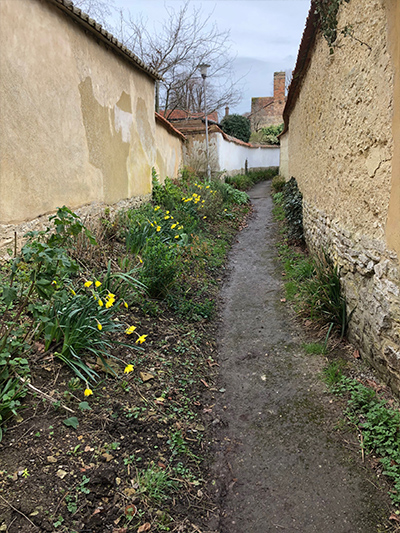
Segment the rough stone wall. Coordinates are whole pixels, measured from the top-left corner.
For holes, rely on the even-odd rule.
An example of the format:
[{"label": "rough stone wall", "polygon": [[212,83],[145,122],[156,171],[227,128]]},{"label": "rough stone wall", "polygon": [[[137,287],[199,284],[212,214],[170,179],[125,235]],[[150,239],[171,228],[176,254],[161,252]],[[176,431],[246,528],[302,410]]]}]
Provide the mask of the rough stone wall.
[{"label": "rough stone wall", "polygon": [[[352,0],[343,4],[339,13],[338,28],[352,24],[355,36],[366,45],[350,37],[341,37],[333,55],[329,54],[328,46],[321,35],[317,37],[315,48],[295,106],[290,113],[288,137],[289,153],[289,175],[297,179],[304,198],[304,222],[307,241],[313,248],[325,247],[341,267],[341,276],[351,318],[349,330],[350,338],[358,343],[361,351],[395,389],[400,390],[400,270],[396,247],[387,243],[389,203],[392,203],[394,147],[393,138],[393,93],[394,72],[400,65],[394,65],[388,23],[391,0]],[[399,17],[393,35],[400,35]],[[397,209],[397,220],[400,212],[400,202],[390,209]]]}]

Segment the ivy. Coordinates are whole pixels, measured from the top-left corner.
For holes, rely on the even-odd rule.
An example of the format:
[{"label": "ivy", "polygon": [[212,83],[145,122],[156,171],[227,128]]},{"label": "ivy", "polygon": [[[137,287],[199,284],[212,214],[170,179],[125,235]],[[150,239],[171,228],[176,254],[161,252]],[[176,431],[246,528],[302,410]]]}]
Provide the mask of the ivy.
[{"label": "ivy", "polygon": [[344,2],[349,3],[350,0],[315,0],[315,12],[318,16],[318,21],[324,37],[328,43],[331,55],[333,52],[333,46],[337,38],[338,24],[337,16],[340,5]]}]

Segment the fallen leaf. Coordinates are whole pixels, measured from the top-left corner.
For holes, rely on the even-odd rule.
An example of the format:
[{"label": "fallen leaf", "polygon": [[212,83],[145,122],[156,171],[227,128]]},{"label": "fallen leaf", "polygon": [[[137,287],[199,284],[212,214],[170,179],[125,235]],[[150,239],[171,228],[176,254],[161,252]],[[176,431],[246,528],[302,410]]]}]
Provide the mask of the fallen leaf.
[{"label": "fallen leaf", "polygon": [[124,489],[123,492],[127,497],[131,498],[136,494],[136,490],[135,489],[131,487],[128,487]]},{"label": "fallen leaf", "polygon": [[79,423],[77,417],[71,417],[63,421],[64,425],[69,426],[67,427],[72,427],[75,429],[78,427]]},{"label": "fallen leaf", "polygon": [[146,372],[140,372],[140,377],[144,383],[145,382],[152,380],[155,376],[153,374]]},{"label": "fallen leaf", "polygon": [[131,504],[125,507],[125,516],[129,517],[127,518],[132,518],[136,515],[137,511],[137,509],[135,505]]},{"label": "fallen leaf", "polygon": [[205,380],[201,379],[200,380],[208,389],[209,387],[209,386],[206,382]]},{"label": "fallen leaf", "polygon": [[113,529],[112,533],[127,533],[127,528],[125,527],[123,528]]},{"label": "fallen leaf", "polygon": [[389,520],[396,520],[394,521],[400,522],[400,517],[394,513],[392,513],[389,518]]},{"label": "fallen leaf", "polygon": [[286,298],[284,298],[280,299],[281,302],[284,303],[286,302]]},{"label": "fallen leaf", "polygon": [[159,461],[157,462],[159,463],[157,463],[160,468],[165,469],[166,469],[166,466],[163,462]]},{"label": "fallen leaf", "polygon": [[361,358],[360,357],[360,355],[359,350],[356,349],[353,353],[353,357],[357,359]]},{"label": "fallen leaf", "polygon": [[110,462],[113,458],[114,457],[110,454],[106,452],[102,454],[102,457],[106,459],[106,462]]},{"label": "fallen leaf", "polygon": [[137,533],[143,533],[150,530],[151,528],[151,524],[147,522],[138,528]]}]

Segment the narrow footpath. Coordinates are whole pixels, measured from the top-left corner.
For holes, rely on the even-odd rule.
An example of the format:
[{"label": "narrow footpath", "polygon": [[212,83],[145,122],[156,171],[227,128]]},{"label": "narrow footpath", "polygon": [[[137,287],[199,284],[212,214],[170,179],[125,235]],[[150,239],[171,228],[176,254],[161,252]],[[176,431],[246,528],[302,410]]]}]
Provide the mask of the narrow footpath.
[{"label": "narrow footpath", "polygon": [[332,533],[369,533],[386,530],[382,525],[388,517],[389,505],[384,493],[377,490],[374,476],[335,435],[334,424],[337,413],[319,376],[324,364],[323,357],[307,355],[301,347],[301,333],[283,302],[281,274],[276,258],[276,238],[277,228],[272,216],[272,202],[269,183],[263,182],[249,192],[255,211],[246,229],[239,234],[238,241],[232,249],[228,266],[229,277],[222,291],[222,318],[219,336],[220,391],[217,399],[215,424],[217,428],[214,445],[215,461],[213,473],[217,495],[222,509],[211,519],[209,531],[221,533],[267,533],[271,532]]}]

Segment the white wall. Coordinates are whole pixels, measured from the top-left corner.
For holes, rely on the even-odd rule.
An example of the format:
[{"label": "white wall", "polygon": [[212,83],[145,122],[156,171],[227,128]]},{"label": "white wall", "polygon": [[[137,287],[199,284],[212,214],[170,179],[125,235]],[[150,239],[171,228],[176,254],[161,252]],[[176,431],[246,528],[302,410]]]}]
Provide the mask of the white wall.
[{"label": "white wall", "polygon": [[274,166],[279,167],[280,150],[279,146],[275,146],[251,147],[227,140],[221,133],[214,132],[212,135],[216,142],[218,153],[218,165],[220,171],[226,170],[228,174],[238,173],[244,171],[246,159],[248,169],[263,168]]}]

